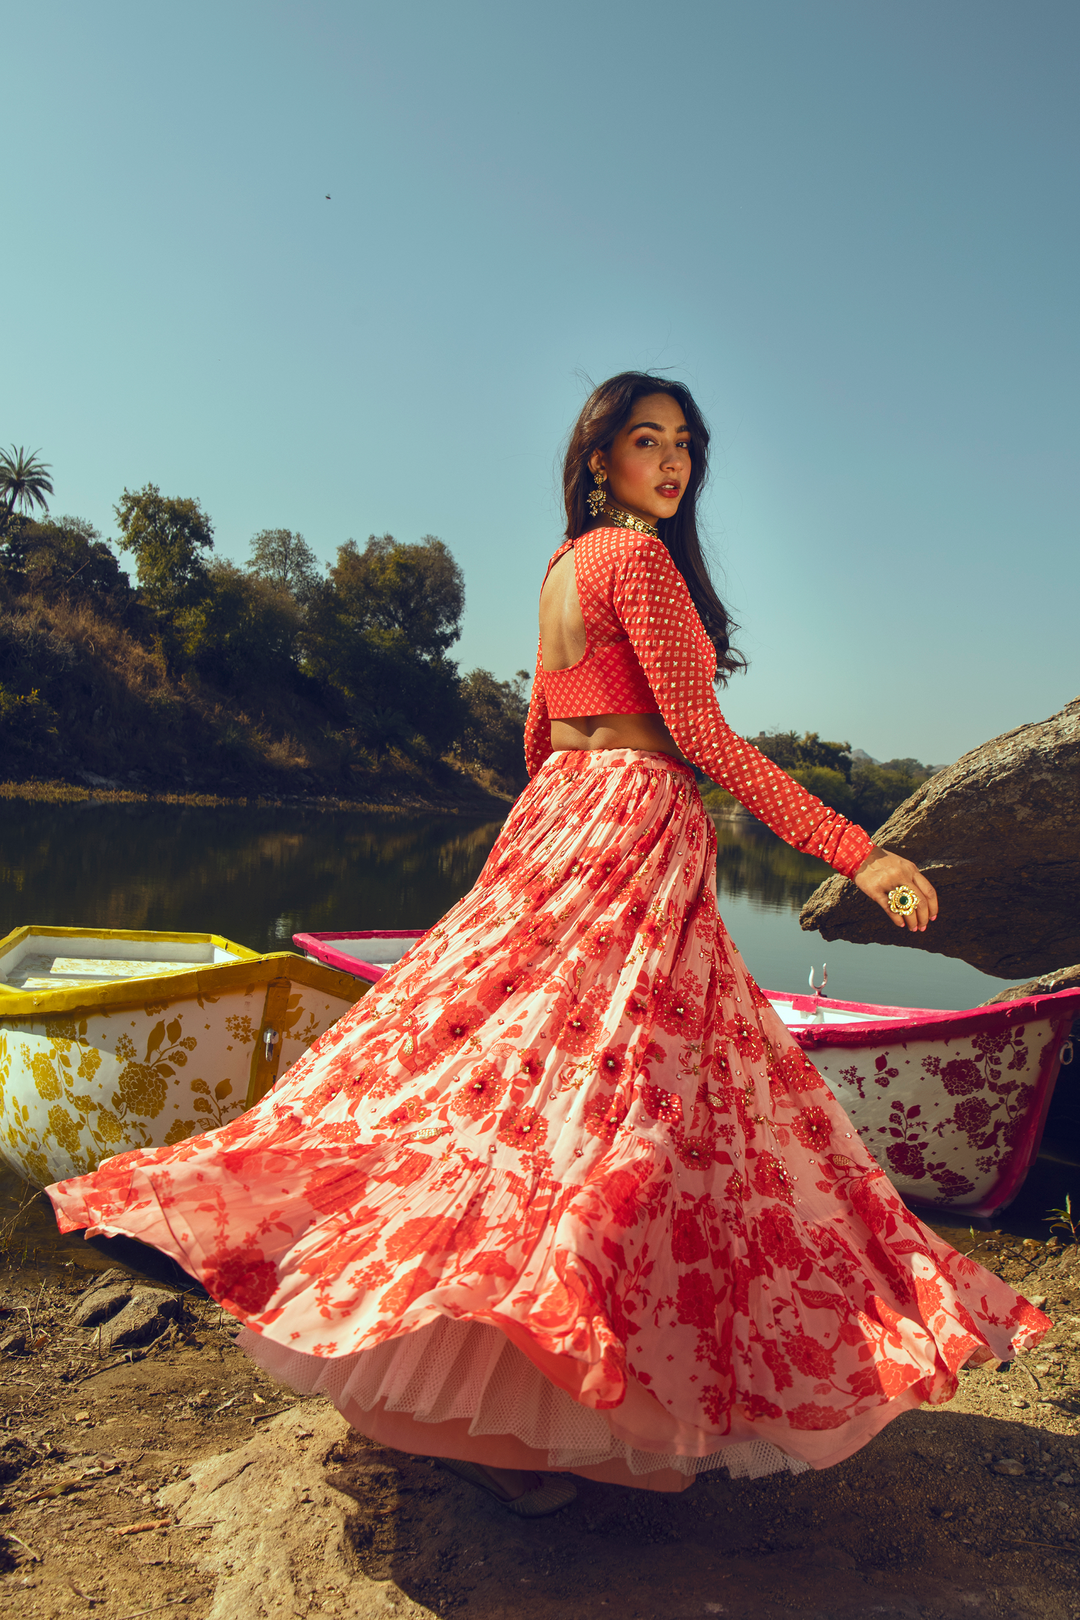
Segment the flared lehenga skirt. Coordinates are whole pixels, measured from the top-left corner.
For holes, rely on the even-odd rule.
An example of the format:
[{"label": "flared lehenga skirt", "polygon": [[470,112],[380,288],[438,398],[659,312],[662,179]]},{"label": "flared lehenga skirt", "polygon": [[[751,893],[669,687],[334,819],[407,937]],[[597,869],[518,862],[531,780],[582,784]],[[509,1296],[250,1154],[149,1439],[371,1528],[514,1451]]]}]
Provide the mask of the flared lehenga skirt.
[{"label": "flared lehenga skirt", "polygon": [[513,1467],[558,1468],[653,1489],[681,1489],[701,1470],[723,1465],[736,1474],[826,1466],[847,1457],[903,1409],[950,1399],[964,1363],[1005,1359],[1046,1332],[1048,1320],[990,1273],[948,1248],[908,1212],[817,1073],[745,969],[715,908],[715,837],[689,769],[663,755],[618,750],[553,754],[516,803],[474,888],[247,1113],[223,1128],[170,1147],[132,1151],[50,1191],[62,1229],[129,1235],[169,1253],[246,1327],[241,1345],[265,1369],[301,1390],[324,1390],[359,1430],[398,1448]]}]

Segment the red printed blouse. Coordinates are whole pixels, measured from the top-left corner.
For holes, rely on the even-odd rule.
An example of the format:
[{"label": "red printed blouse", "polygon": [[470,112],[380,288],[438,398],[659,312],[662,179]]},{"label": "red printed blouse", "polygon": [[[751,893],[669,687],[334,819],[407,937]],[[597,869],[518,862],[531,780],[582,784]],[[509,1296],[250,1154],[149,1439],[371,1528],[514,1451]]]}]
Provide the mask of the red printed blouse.
[{"label": "red printed blouse", "polygon": [[[597,714],[660,712],[681,753],[737,798],[754,815],[795,848],[820,857],[846,876],[852,876],[874,847],[866,833],[815,797],[727,726],[715,696],[716,655],[682,577],[662,542],[625,529],[598,529],[560,547],[551,564],[574,547],[576,579],[588,646],[585,655],[568,670],[544,672],[540,649],[525,735],[526,762],[531,777],[551,753],[550,720]],[[646,691],[656,701],[645,705]]]}]

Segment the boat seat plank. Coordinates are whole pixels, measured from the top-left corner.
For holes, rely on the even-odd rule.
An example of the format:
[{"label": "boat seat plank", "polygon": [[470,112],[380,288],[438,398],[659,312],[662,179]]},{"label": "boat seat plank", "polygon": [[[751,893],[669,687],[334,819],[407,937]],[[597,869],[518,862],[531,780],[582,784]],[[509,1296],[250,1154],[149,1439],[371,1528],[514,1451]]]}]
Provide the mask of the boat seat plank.
[{"label": "boat seat plank", "polygon": [[11,989],[32,990],[46,990],[162,976],[192,971],[192,962],[134,959],[79,957],[61,957],[48,954],[32,953],[24,956],[1,981]]}]

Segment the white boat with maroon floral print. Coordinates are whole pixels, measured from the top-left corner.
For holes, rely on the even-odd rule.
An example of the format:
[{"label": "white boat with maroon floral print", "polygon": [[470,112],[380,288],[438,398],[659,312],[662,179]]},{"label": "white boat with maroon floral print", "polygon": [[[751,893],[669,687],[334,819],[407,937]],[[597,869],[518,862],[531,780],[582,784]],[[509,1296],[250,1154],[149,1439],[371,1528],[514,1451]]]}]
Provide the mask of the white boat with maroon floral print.
[{"label": "white boat with maroon floral print", "polygon": [[[901,1194],[913,1204],[975,1218],[991,1216],[1015,1199],[1038,1153],[1043,1127],[1060,1071],[1073,1063],[1072,1026],[1080,1016],[1080,988],[958,1011],[883,1006],[765,990],[764,994],[828,1083],[864,1143]],[[365,930],[342,933],[299,933],[292,940],[305,955],[372,984],[423,935],[423,930]]]}]

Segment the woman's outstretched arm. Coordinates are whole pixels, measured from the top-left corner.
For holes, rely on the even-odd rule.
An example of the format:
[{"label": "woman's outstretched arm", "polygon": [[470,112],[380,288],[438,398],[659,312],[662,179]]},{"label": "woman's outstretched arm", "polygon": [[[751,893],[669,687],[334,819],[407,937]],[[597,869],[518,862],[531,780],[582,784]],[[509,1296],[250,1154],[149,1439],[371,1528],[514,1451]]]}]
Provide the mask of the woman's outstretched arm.
[{"label": "woman's outstretched arm", "polygon": [[888,908],[887,890],[907,882],[919,896],[919,908],[908,917],[906,925],[922,929],[936,913],[936,895],[911,861],[876,848],[866,833],[813,795],[728,726],[719,707],[714,688],[715,656],[683,579],[661,542],[635,536],[626,556],[616,567],[612,598],[614,608],[642,666],[671,735],[683,754],[741,801],[760,820],[797,849],[819,856],[850,879],[904,927]]}]

